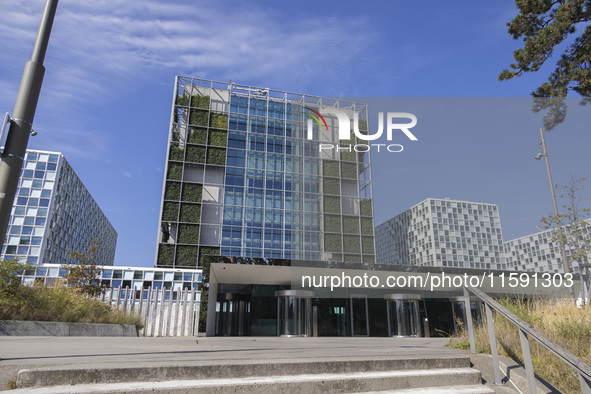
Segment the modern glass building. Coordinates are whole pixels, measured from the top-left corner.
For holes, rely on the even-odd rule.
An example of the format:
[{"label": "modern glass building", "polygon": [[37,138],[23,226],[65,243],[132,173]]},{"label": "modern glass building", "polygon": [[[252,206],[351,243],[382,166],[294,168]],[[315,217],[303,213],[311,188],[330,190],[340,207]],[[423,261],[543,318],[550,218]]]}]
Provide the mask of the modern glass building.
[{"label": "modern glass building", "polygon": [[2,251],[2,258],[11,259],[17,258],[32,265],[51,264],[69,264],[74,262],[67,254],[77,250],[85,250],[90,246],[93,239],[97,238],[101,247],[96,256],[96,263],[102,265],[113,265],[117,235],[113,227],[81,181],[61,153],[32,150],[27,150],[20,177],[5,241]]},{"label": "modern glass building", "polygon": [[377,261],[381,264],[391,264],[407,266],[449,267],[487,269],[507,269],[504,254],[504,248],[498,207],[493,204],[479,203],[457,200],[429,198],[380,225],[376,229]]},{"label": "modern glass building", "polygon": [[[367,130],[367,107],[363,104],[255,87],[177,76],[172,110],[156,259],[156,266],[202,266],[205,254],[251,258],[375,263],[370,161],[369,152],[356,152],[350,146],[356,142],[338,140],[337,118],[326,115],[319,123],[314,111],[336,107],[353,118],[356,113],[361,130]],[[349,149],[318,149],[321,143],[339,145],[339,142]]]}]

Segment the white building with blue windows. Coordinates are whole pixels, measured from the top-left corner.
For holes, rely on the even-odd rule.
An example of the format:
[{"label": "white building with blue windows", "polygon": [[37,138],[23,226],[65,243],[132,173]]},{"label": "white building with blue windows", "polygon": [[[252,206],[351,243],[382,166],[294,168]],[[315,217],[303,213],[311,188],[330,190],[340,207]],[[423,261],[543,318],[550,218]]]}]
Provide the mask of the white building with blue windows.
[{"label": "white building with blue windows", "polygon": [[77,250],[86,250],[94,238],[98,239],[100,248],[96,255],[96,263],[100,265],[113,265],[117,237],[117,233],[87,189],[61,153],[35,150],[27,150],[18,185],[1,257],[7,259],[18,259],[31,265],[54,264],[69,264],[75,262],[67,255]]}]

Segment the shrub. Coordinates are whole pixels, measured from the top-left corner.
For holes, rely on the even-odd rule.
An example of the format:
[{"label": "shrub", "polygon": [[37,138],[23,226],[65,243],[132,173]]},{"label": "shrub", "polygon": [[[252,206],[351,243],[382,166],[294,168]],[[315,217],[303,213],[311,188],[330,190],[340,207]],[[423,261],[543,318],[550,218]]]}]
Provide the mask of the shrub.
[{"label": "shrub", "polygon": [[210,103],[210,96],[193,95],[191,98],[191,107],[203,108],[204,109],[209,109]]},{"label": "shrub", "polygon": [[182,203],[180,213],[180,221],[182,222],[195,223],[199,223],[200,221],[201,206],[198,204],[190,204]]},{"label": "shrub", "polygon": [[207,127],[209,122],[209,113],[208,111],[200,110],[191,110],[190,112],[189,123],[190,125]]},{"label": "shrub", "polygon": [[342,249],[341,236],[337,234],[325,234],[324,237],[324,247],[325,251],[330,252],[342,252]]},{"label": "shrub", "polygon": [[183,186],[182,197],[182,201],[200,203],[202,200],[202,185],[200,184],[188,183],[184,183]]},{"label": "shrub", "polygon": [[221,165],[225,165],[226,155],[226,150],[221,148],[215,148],[211,147],[208,149],[207,158],[207,163],[210,164]]},{"label": "shrub", "polygon": [[340,213],[340,197],[332,196],[324,196],[324,212],[327,213]]},{"label": "shrub", "polygon": [[323,175],[326,176],[334,177],[338,178],[340,177],[339,172],[339,163],[336,161],[327,160],[323,160]]},{"label": "shrub", "polygon": [[188,145],[187,148],[186,162],[199,163],[205,163],[205,156],[206,148],[203,146],[198,146]]},{"label": "shrub", "polygon": [[353,163],[341,163],[341,169],[342,177],[345,178],[356,179],[357,177],[357,165]]},{"label": "shrub", "polygon": [[177,202],[173,202],[165,201],[163,207],[163,211],[162,220],[165,221],[177,221],[178,217],[179,204]]},{"label": "shrub", "polygon": [[199,266],[203,266],[204,264],[204,257],[207,255],[220,255],[220,248],[216,247],[201,247],[199,253]]},{"label": "shrub", "polygon": [[168,165],[167,179],[174,180],[181,180],[182,178],[182,166],[178,164],[174,164],[172,163]]},{"label": "shrub", "polygon": [[343,229],[344,233],[357,234],[359,234],[359,218],[355,216],[343,216]]},{"label": "shrub", "polygon": [[210,130],[209,137],[209,145],[212,145],[222,147],[226,147],[227,145],[227,131],[221,130]]},{"label": "shrub", "polygon": [[164,196],[165,200],[173,200],[178,201],[180,197],[181,183],[177,182],[166,181],[165,190]]},{"label": "shrub", "polygon": [[324,177],[323,180],[323,190],[324,194],[340,195],[340,183],[338,178],[330,178]]},{"label": "shrub", "polygon": [[198,128],[192,127],[189,134],[188,138],[188,142],[192,144],[195,144],[206,145],[207,141],[208,134],[207,129],[203,128]]},{"label": "shrub", "polygon": [[327,232],[333,232],[340,233],[341,231],[341,217],[337,215],[324,215],[324,231]]},{"label": "shrub", "polygon": [[157,263],[158,266],[173,265],[174,261],[174,247],[173,245],[165,244],[159,244]]},{"label": "shrub", "polygon": [[189,106],[190,96],[185,92],[184,91],[182,96],[177,96],[176,101],[176,105],[181,106]]},{"label": "shrub", "polygon": [[366,200],[362,200],[360,203],[360,207],[361,215],[366,216],[372,216],[372,200],[368,200],[370,199]]},{"label": "shrub", "polygon": [[344,262],[347,263],[360,263],[361,261],[361,257],[360,255],[352,254],[345,254],[344,258]]},{"label": "shrub", "polygon": [[197,262],[198,248],[195,246],[189,246],[181,245],[177,247],[177,253],[176,266],[188,266],[192,267],[196,266]]},{"label": "shrub", "polygon": [[360,240],[358,236],[350,235],[344,235],[344,248],[346,253],[361,253]]},{"label": "shrub", "polygon": [[341,158],[341,160],[346,161],[356,162],[356,152],[354,151],[348,152],[350,151],[342,151],[340,152]]},{"label": "shrub", "polygon": [[374,241],[373,237],[362,236],[362,249],[364,254],[374,254]]},{"label": "shrub", "polygon": [[17,260],[8,260],[2,259],[0,262],[0,296],[4,295],[5,296],[9,294],[14,294],[21,285],[21,279],[20,275],[27,269],[32,267],[24,263],[21,263]]},{"label": "shrub", "polygon": [[373,222],[372,218],[361,218],[361,233],[365,235],[372,235],[374,231],[373,226]]},{"label": "shrub", "polygon": [[179,226],[178,243],[185,244],[199,244],[199,225],[193,224],[180,224]]},{"label": "shrub", "polygon": [[181,148],[177,146],[172,145],[170,146],[169,155],[169,160],[178,161],[183,161],[184,157],[184,149]]},{"label": "shrub", "polygon": [[228,127],[228,115],[225,114],[213,113],[211,115],[210,123],[210,127],[222,129],[227,129]]}]

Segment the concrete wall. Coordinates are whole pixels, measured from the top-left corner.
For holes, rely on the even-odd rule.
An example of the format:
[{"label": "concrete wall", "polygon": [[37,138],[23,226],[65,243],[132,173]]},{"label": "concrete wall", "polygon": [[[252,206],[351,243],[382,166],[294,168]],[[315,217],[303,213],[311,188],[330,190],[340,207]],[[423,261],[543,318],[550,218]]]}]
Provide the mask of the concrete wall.
[{"label": "concrete wall", "polygon": [[74,323],[56,322],[17,321],[0,321],[0,335],[9,336],[114,336],[137,337],[138,334],[135,325],[109,324]]}]

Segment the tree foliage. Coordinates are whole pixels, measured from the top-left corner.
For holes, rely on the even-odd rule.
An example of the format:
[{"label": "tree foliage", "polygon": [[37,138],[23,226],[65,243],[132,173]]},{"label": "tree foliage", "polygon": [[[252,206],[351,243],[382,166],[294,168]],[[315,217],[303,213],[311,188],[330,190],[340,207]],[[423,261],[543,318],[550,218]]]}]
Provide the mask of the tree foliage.
[{"label": "tree foliage", "polygon": [[589,255],[591,252],[591,221],[588,219],[591,213],[590,209],[582,206],[583,198],[579,196],[580,192],[584,189],[584,184],[585,178],[576,178],[572,175],[571,178],[566,184],[555,186],[561,199],[566,200],[566,203],[562,205],[562,212],[557,215],[551,214],[542,218],[545,228],[553,228],[559,226],[564,230],[555,233],[552,238],[552,242],[563,242],[565,248],[572,266],[577,265],[584,281],[588,283],[589,279],[588,274]]},{"label": "tree foliage", "polygon": [[549,130],[565,119],[566,107],[563,100],[571,90],[586,98],[580,104],[587,104],[591,95],[591,25],[591,0],[515,0],[519,13],[508,25],[508,32],[515,39],[523,39],[523,47],[514,51],[514,63],[500,73],[499,80],[507,80],[520,76],[524,73],[538,71],[545,62],[554,55],[555,50],[560,44],[564,44],[565,48],[548,80],[535,90],[532,95],[538,98],[562,98],[558,100],[537,100],[533,111],[549,110],[543,124]]},{"label": "tree foliage", "polygon": [[61,267],[67,271],[63,278],[66,285],[80,289],[82,293],[91,297],[96,297],[101,295],[105,292],[106,288],[101,282],[102,269],[96,263],[96,256],[100,249],[102,248],[97,238],[91,240],[91,245],[84,251],[77,250],[68,254],[68,257],[78,262],[73,265],[66,265]]},{"label": "tree foliage", "polygon": [[15,259],[16,260],[10,260],[2,259],[0,262],[0,295],[14,294],[21,284],[21,276],[25,270],[32,267]]}]

